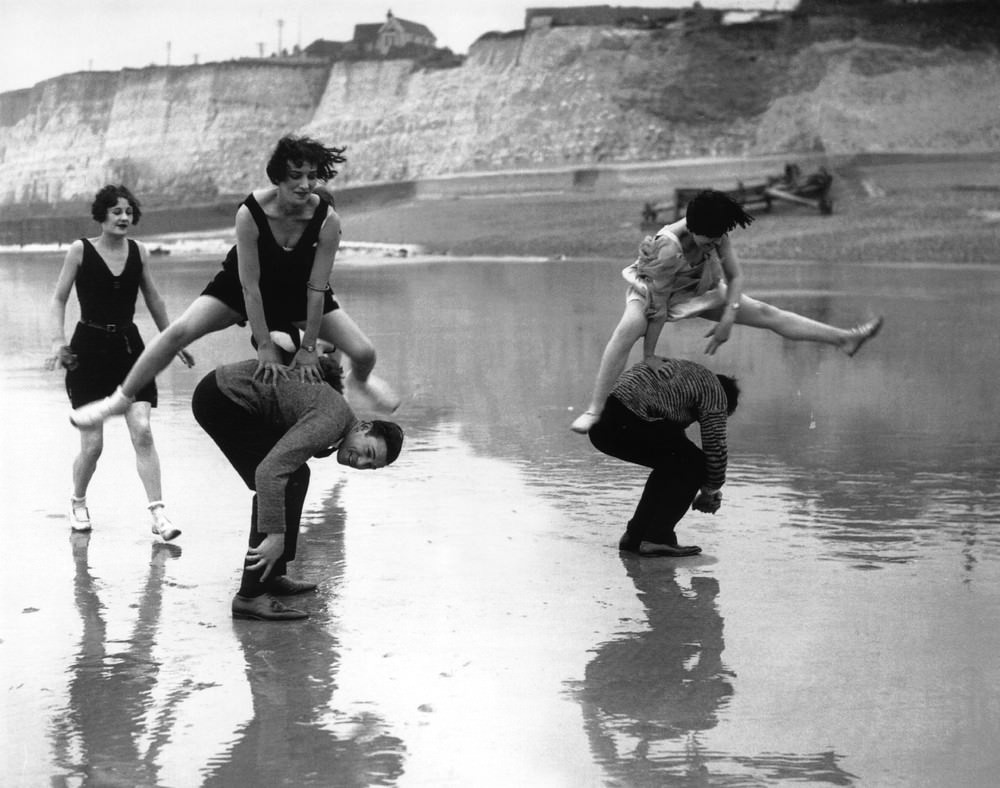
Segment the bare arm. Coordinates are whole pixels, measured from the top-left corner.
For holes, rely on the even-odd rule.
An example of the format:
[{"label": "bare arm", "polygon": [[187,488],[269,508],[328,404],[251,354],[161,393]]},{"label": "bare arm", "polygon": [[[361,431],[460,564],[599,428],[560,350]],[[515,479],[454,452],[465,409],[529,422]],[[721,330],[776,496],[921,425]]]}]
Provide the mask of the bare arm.
[{"label": "bare arm", "polygon": [[277,376],[287,377],[279,350],[272,343],[265,316],[259,282],[260,278],[260,264],[257,246],[259,231],[248,208],[244,205],[237,210],[236,221],[237,253],[239,278],[244,295],[248,321],[258,348],[258,367],[255,375],[260,375],[265,382],[273,381]]},{"label": "bare arm", "polygon": [[[330,207],[320,232],[306,291],[306,322],[301,342],[302,346],[296,354],[291,366],[300,369],[304,381],[323,382],[318,365],[318,356],[315,348],[319,333],[322,318],[325,291],[329,286],[329,282],[336,255],[339,249],[341,234],[341,225],[339,215]],[[312,347],[313,351],[306,351],[304,347]]]},{"label": "bare arm", "polygon": [[83,245],[81,241],[74,241],[68,250],[50,303],[48,320],[51,340],[50,352],[45,361],[45,369],[54,370],[59,366],[63,358],[64,350],[68,343],[65,337],[65,314],[67,302],[83,258]]},{"label": "bare arm", "polygon": [[[656,347],[666,321],[665,317],[658,317],[649,321],[644,335],[643,348],[643,358],[647,363],[658,364],[657,359],[659,358],[656,354]],[[654,365],[654,370],[658,367]]]},{"label": "bare arm", "polygon": [[728,235],[724,235],[718,249],[726,284],[726,305],[723,309],[717,325],[705,336],[710,339],[705,352],[709,355],[713,355],[719,347],[728,340],[732,327],[735,322],[742,294],[743,282],[743,275],[741,267]]},{"label": "bare arm", "polygon": [[[170,323],[165,303],[152,277],[148,251],[143,243],[136,241],[142,264],[142,275],[139,286],[148,310],[158,330],[162,332]],[[177,355],[187,367],[191,367],[195,364],[194,359],[187,350],[182,348]]]}]

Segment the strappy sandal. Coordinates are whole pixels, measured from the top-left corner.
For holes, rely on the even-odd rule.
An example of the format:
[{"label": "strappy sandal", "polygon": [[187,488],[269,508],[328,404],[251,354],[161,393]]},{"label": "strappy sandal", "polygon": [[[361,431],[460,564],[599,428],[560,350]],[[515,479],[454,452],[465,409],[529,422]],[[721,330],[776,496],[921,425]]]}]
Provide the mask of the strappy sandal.
[{"label": "strappy sandal", "polygon": [[175,527],[168,518],[163,510],[166,504],[162,501],[153,501],[148,504],[148,508],[152,516],[153,520],[151,528],[152,533],[157,536],[163,542],[169,542],[181,535],[181,530]]}]

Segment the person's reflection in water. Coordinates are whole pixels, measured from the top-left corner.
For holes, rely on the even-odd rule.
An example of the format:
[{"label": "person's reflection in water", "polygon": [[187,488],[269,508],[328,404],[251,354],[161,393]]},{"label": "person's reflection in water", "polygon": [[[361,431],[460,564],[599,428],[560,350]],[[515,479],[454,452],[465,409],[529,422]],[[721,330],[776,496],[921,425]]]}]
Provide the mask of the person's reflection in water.
[{"label": "person's reflection in water", "polygon": [[673,745],[669,750],[678,754],[661,761],[657,754],[667,754],[661,745],[716,726],[716,712],[723,700],[732,694],[732,687],[720,657],[724,648],[723,623],[715,603],[719,582],[713,577],[694,577],[689,592],[678,583],[674,563],[622,554],[622,560],[644,606],[649,629],[600,645],[588,666],[577,696],[583,706],[588,733],[595,753],[614,775],[644,784],[643,780],[670,775],[697,775],[702,766],[696,747]]},{"label": "person's reflection in water", "polygon": [[336,590],[340,588],[344,564],[343,534],[347,515],[339,502],[339,483],[312,518],[310,539],[298,561],[317,575],[324,573],[323,589],[333,592],[318,601],[321,607],[305,625],[276,627],[265,622],[239,621],[232,627],[244,654],[254,716],[238,730],[237,738],[230,748],[213,759],[214,765],[202,786],[266,785],[309,786],[366,786],[395,784],[403,771],[405,748],[401,739],[386,732],[387,725],[377,714],[369,713],[347,717],[337,711],[336,679],[339,645],[331,618],[335,616]]},{"label": "person's reflection in water", "polygon": [[89,533],[73,533],[70,540],[75,566],[74,594],[82,625],[80,648],[69,679],[69,708],[53,732],[60,765],[67,771],[54,781],[53,785],[77,784],[81,778],[85,785],[157,785],[157,759],[163,745],[168,741],[175,708],[187,693],[172,693],[165,707],[154,716],[149,714],[161,664],[153,658],[162,603],[162,588],[166,561],[181,554],[181,548],[175,544],[153,543],[147,579],[137,606],[138,614],[131,636],[123,643],[114,640],[114,646],[123,645],[123,651],[112,650],[106,634],[105,608],[98,594],[88,563]]},{"label": "person's reflection in water", "polygon": [[688,785],[735,784],[745,777],[769,776],[842,785],[850,785],[853,777],[838,768],[835,753],[750,757],[707,751],[698,735],[717,726],[718,712],[733,693],[732,674],[721,661],[724,648],[723,621],[716,603],[720,588],[716,577],[694,576],[687,589],[678,582],[676,566],[672,562],[622,554],[621,559],[646,612],[648,628],[600,645],[573,692],[583,708],[586,729],[594,755],[612,777],[627,785]]}]

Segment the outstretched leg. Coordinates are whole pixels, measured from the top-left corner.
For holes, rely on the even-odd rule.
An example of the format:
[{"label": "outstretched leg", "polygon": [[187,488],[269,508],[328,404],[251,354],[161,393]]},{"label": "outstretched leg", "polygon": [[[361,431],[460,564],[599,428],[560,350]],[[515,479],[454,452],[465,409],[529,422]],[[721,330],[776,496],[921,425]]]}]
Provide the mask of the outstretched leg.
[{"label": "outstretched leg", "polygon": [[[849,329],[839,328],[804,316],[797,313],[775,307],[762,301],[743,295],[740,300],[740,308],[736,317],[736,323],[770,330],[785,338],[797,341],[812,341],[831,345],[839,348],[849,356],[853,356],[863,344],[876,335],[882,326],[883,318],[879,317]],[[703,316],[716,321],[721,317],[721,310],[705,312]]]},{"label": "outstretched leg", "polygon": [[623,314],[603,352],[590,401],[585,412],[576,418],[570,427],[573,431],[585,435],[600,417],[604,404],[612,389],[624,370],[632,347],[646,331],[648,323],[644,313],[644,305],[637,301],[629,300]]},{"label": "outstretched leg", "polygon": [[195,299],[185,312],[152,339],[141,354],[116,392],[107,398],[90,403],[74,410],[69,418],[75,426],[82,428],[99,424],[111,416],[124,414],[140,390],[151,381],[167,366],[178,352],[202,336],[238,323],[243,317],[214,297],[202,295]]}]

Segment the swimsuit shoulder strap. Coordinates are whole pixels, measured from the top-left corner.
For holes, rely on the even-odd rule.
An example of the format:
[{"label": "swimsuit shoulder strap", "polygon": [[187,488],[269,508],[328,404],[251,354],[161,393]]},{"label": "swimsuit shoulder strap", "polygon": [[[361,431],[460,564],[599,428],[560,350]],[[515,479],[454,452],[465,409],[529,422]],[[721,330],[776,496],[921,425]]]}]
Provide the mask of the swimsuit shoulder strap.
[{"label": "swimsuit shoulder strap", "polygon": [[327,217],[331,205],[320,196],[318,205],[313,215],[303,234],[303,238],[308,237],[310,246],[318,239],[319,233]]}]

